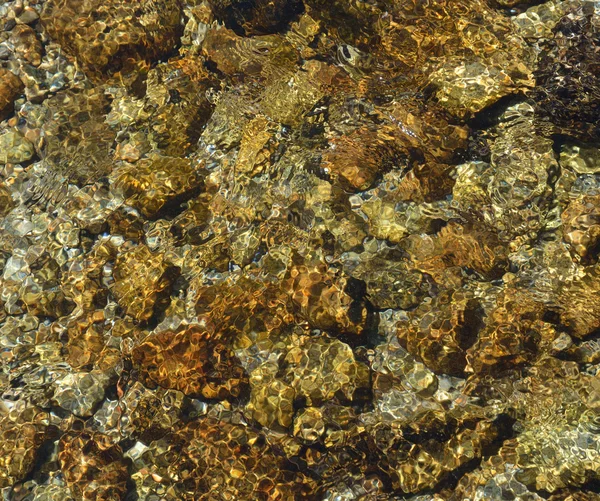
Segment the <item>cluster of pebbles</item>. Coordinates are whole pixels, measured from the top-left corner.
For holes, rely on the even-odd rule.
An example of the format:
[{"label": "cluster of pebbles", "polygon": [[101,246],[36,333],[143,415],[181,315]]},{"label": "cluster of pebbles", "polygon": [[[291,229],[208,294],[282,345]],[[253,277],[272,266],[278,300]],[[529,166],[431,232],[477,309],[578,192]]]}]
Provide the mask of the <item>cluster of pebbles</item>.
[{"label": "cluster of pebbles", "polygon": [[600,2],[581,0],[14,0],[0,4],[0,313],[0,492],[6,501],[391,500],[432,501],[537,500],[599,501],[600,495]]}]

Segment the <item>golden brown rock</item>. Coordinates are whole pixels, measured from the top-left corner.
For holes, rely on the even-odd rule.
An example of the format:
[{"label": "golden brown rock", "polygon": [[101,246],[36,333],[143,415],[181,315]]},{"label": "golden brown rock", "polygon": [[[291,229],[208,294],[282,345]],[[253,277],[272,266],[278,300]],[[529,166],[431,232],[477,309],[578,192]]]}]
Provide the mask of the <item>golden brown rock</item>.
[{"label": "golden brown rock", "polygon": [[245,336],[251,331],[259,332],[268,337],[272,335],[276,337],[293,322],[293,316],[286,291],[271,283],[256,280],[251,277],[242,277],[237,279],[199,288],[197,295],[196,309],[199,319],[206,323],[211,331],[224,333],[228,336]]},{"label": "golden brown rock", "polygon": [[229,28],[248,36],[272,33],[284,30],[288,22],[303,11],[303,3],[299,0],[260,0],[250,3],[240,0],[217,0],[213,2],[216,17]]},{"label": "golden brown rock", "polygon": [[591,144],[587,144],[578,142],[567,142],[561,147],[560,158],[559,162],[562,167],[566,167],[578,174],[595,174],[600,172],[600,149]]},{"label": "golden brown rock", "polygon": [[600,328],[600,304],[596,301],[589,299],[596,296],[600,290],[600,269],[598,264],[590,267],[579,277],[567,282],[557,284],[556,291],[556,302],[558,303],[562,323],[568,327],[571,334],[578,338],[585,337]]},{"label": "golden brown rock", "polygon": [[184,396],[181,392],[159,388],[152,390],[146,388],[137,381],[125,388],[123,396],[119,400],[119,431],[123,437],[135,437],[142,441],[147,442],[154,440],[172,430],[173,426],[179,421],[180,411],[183,404]]},{"label": "golden brown rock", "polygon": [[261,95],[260,107],[266,115],[277,121],[286,125],[297,126],[305,119],[313,107],[322,99],[334,92],[335,88],[354,89],[354,85],[350,80],[339,68],[318,60],[308,60],[295,73],[279,71],[277,73],[271,72],[274,81],[264,89]]},{"label": "golden brown rock", "polygon": [[13,163],[18,163],[25,162],[31,159],[34,154],[34,147],[20,132],[14,129],[10,129],[0,136],[0,164]]},{"label": "golden brown rock", "polygon": [[391,103],[378,108],[378,115],[382,118],[388,118],[398,130],[394,134],[406,148],[416,148],[422,151],[427,162],[452,163],[456,150],[466,148],[469,131],[467,127],[453,123],[452,119],[443,108],[430,102],[426,102],[413,96],[400,96]]},{"label": "golden brown rock", "polygon": [[132,249],[119,255],[115,263],[114,272],[115,281],[111,290],[126,313],[141,322],[147,321],[152,315],[156,306],[164,299],[168,298],[169,288],[173,278],[175,270],[167,266],[163,259],[163,255],[159,253],[152,253],[146,245],[140,244]]},{"label": "golden brown rock", "polygon": [[600,501],[600,494],[592,492],[579,491],[574,489],[568,489],[559,491],[548,498],[551,501]]},{"label": "golden brown rock", "polygon": [[381,310],[391,308],[409,309],[417,305],[427,293],[428,285],[423,273],[412,267],[407,263],[392,256],[388,259],[364,253],[358,262],[349,261],[346,270],[352,277],[362,281],[366,284],[366,292],[370,301],[375,309]]},{"label": "golden brown rock", "polygon": [[146,385],[150,387],[157,385],[169,389],[176,389],[190,396],[221,400],[240,397],[248,387],[248,377],[224,339],[209,333],[198,326],[190,326],[177,332],[164,331],[151,335],[132,351],[132,360]]},{"label": "golden brown rock", "polygon": [[285,367],[283,380],[288,382],[295,390],[297,395],[306,398],[307,404],[311,406],[317,406],[336,397],[352,400],[358,390],[368,388],[369,372],[367,366],[355,360],[354,354],[349,346],[341,341],[323,336],[314,338],[303,336],[294,342],[285,357]]},{"label": "golden brown rock", "polygon": [[597,435],[598,423],[598,381],[596,377],[580,372],[576,363],[547,358],[540,361],[528,371],[528,377],[523,380],[521,391],[515,393],[513,403],[516,411],[522,413],[522,431],[517,437],[506,440],[498,452],[501,459],[522,469],[521,481],[533,489],[555,492],[568,486],[581,486],[589,481],[596,481],[598,477],[598,464],[600,460],[600,442]]},{"label": "golden brown rock", "polygon": [[48,202],[59,202],[64,199],[69,182],[80,186],[95,182],[112,171],[112,157],[110,153],[116,133],[105,123],[105,115],[109,109],[109,100],[102,88],[90,88],[80,92],[70,91],[60,93],[47,100],[47,110],[43,126],[45,146],[40,153],[44,161],[45,170],[32,186],[31,201],[41,205]]},{"label": "golden brown rock", "polygon": [[[189,424],[176,432],[173,438],[174,445],[181,444],[176,460],[168,469],[177,480],[176,491],[180,500],[208,500],[213,498],[215,492],[219,492],[222,497],[236,499],[259,499],[270,500],[303,498],[310,493],[312,482],[305,475],[287,467],[283,458],[277,456],[260,435],[250,428],[216,421],[212,419],[204,419]],[[190,471],[186,478],[181,478],[179,472]]]},{"label": "golden brown rock", "polygon": [[[116,258],[117,250],[110,240],[104,239],[97,243],[89,253],[73,261],[69,269],[62,277],[62,289],[67,297],[77,305],[83,311],[92,313],[99,303],[106,299],[107,292],[102,286],[101,278],[103,269],[107,263],[112,261]],[[89,319],[82,320],[87,326]]]},{"label": "golden brown rock", "polygon": [[177,203],[178,199],[183,201],[185,196],[190,196],[201,187],[201,178],[187,159],[162,156],[155,154],[151,154],[134,164],[124,164],[113,171],[114,187],[117,192],[123,195],[127,203],[137,208],[145,217],[155,217],[160,210],[168,203]]},{"label": "golden brown rock", "polygon": [[465,163],[457,168],[457,177],[453,192],[453,203],[468,220],[494,227],[501,242],[511,242],[518,247],[519,241],[532,238],[549,223],[552,191],[550,185],[551,177],[558,167],[552,140],[537,132],[534,107],[526,103],[520,103],[507,108],[500,118],[500,122],[493,130],[489,143],[491,165],[482,161]]},{"label": "golden brown rock", "polygon": [[457,224],[450,223],[437,233],[436,247],[438,247],[443,260],[451,265],[474,269],[483,274],[491,275],[498,274],[505,262],[506,256],[506,250],[497,239],[495,234],[477,226],[469,226],[463,227]]},{"label": "golden brown rock", "polygon": [[24,479],[33,467],[35,462],[38,449],[47,437],[48,414],[37,407],[19,402],[10,411],[4,408],[0,410],[0,486],[4,488]]},{"label": "golden brown rock", "polygon": [[250,376],[251,393],[247,409],[248,414],[257,422],[263,426],[274,429],[278,427],[289,428],[292,423],[294,411],[294,400],[297,393],[291,385],[276,377],[279,367],[275,364],[267,362],[254,370]]},{"label": "golden brown rock", "polygon": [[198,245],[202,243],[205,237],[204,232],[208,227],[212,215],[210,211],[209,204],[211,197],[208,193],[203,193],[188,203],[187,209],[177,216],[174,220],[170,231],[178,242]]},{"label": "golden brown rock", "polygon": [[12,72],[3,68],[0,68],[0,120],[3,120],[9,116],[13,111],[13,105],[14,101],[21,93],[24,86],[20,79]]},{"label": "golden brown rock", "polygon": [[4,217],[13,207],[13,203],[11,195],[8,189],[4,183],[0,183],[0,217]]},{"label": "golden brown rock", "polygon": [[[425,7],[422,12],[430,23],[423,23],[415,30],[410,30],[410,25],[404,27],[404,35],[409,37],[417,50],[408,52],[424,63],[430,83],[437,87],[436,96],[441,104],[456,116],[467,116],[485,108],[504,96],[534,85],[532,73],[535,61],[534,52],[524,43],[508,20],[482,2],[466,2],[451,0]],[[461,9],[462,22],[457,24],[445,22],[452,9]],[[428,61],[423,61],[429,53],[435,53],[443,44],[442,57],[433,57]],[[403,2],[402,9],[407,14],[413,2]],[[485,20],[484,24],[476,26],[470,23],[476,19]],[[404,38],[395,38],[393,43]]]},{"label": "golden brown rock", "polygon": [[181,6],[178,1],[144,0],[135,4],[121,0],[113,0],[106,2],[95,0],[53,0],[45,4],[41,19],[48,33],[68,51],[78,59],[92,76],[103,79],[107,74],[132,66],[135,59],[139,58],[150,62],[168,54],[174,49],[183,28],[180,24]]},{"label": "golden brown rock", "polygon": [[564,240],[571,245],[576,253],[583,258],[594,259],[600,240],[600,196],[596,195],[573,200],[564,211],[561,216],[563,223]]},{"label": "golden brown rock", "polygon": [[480,307],[476,299],[460,291],[444,291],[429,302],[422,304],[411,313],[408,322],[399,322],[397,333],[401,345],[410,353],[420,358],[426,366],[435,372],[459,376],[463,375],[467,363],[466,358],[467,351],[477,338],[477,330],[482,321]]},{"label": "golden brown rock", "polygon": [[600,95],[597,90],[598,74],[596,70],[598,63],[598,36],[599,28],[594,10],[591,5],[585,2],[573,2],[553,29],[553,36],[542,45],[536,77],[536,87],[532,95],[536,103],[536,109],[540,117],[548,122],[544,127],[550,127],[557,133],[565,134],[585,140],[597,140],[600,136],[600,129],[595,118],[600,108]]},{"label": "golden brown rock", "polygon": [[69,488],[76,499],[100,501],[116,501],[124,499],[127,489],[127,481],[129,477],[126,464],[124,461],[121,448],[113,444],[108,436],[97,433],[72,431],[62,436],[59,445],[59,459],[62,472]]},{"label": "golden brown rock", "polygon": [[477,341],[468,351],[467,359],[469,363],[469,369],[479,374],[509,370],[528,362],[532,362],[541,350],[549,346],[557,335],[552,325],[544,321],[544,306],[530,297],[525,293],[519,291],[508,289],[498,297],[496,306],[490,313],[486,321],[486,325],[479,334]]},{"label": "golden brown rock", "polygon": [[98,318],[94,322],[94,315],[76,319],[68,325],[67,359],[72,368],[79,369],[92,366],[99,363],[102,364],[103,358],[107,354],[105,350],[105,338],[107,327],[104,322],[103,311],[99,309],[98,314]]},{"label": "golden brown rock", "polygon": [[244,174],[250,177],[262,173],[265,168],[266,164],[270,163],[270,158],[273,154],[278,146],[278,142],[275,136],[276,129],[275,124],[269,121],[266,117],[259,115],[250,121],[250,123],[244,128],[244,133],[237,158],[235,167],[236,173]]},{"label": "golden brown rock", "polygon": [[374,131],[367,128],[361,128],[347,135],[332,139],[329,148],[323,155],[322,166],[334,179],[339,178],[343,186],[355,191],[361,191],[369,188],[380,173],[392,167],[397,160],[399,153],[398,149],[394,142],[394,138],[382,130]]},{"label": "golden brown rock", "polygon": [[237,36],[233,31],[222,28],[218,29],[212,28],[207,33],[203,42],[202,49],[207,58],[216,64],[219,70],[228,76],[233,77],[242,74],[256,78],[264,79],[268,82],[291,72],[298,58],[298,54],[291,45],[278,35],[267,35],[248,38]]},{"label": "golden brown rock", "polygon": [[[359,1],[341,2],[327,2],[323,0],[308,0],[309,13],[319,19],[330,28],[332,37],[352,47],[364,48],[377,63],[365,85],[376,95],[384,90],[400,93],[433,84],[437,99],[449,112],[461,117],[476,113],[504,96],[534,85],[532,74],[535,61],[534,51],[524,43],[509,20],[483,2],[469,2],[462,0],[447,0],[426,5],[412,0],[403,0],[399,2],[367,3]],[[460,17],[459,23],[452,22],[454,16]]]},{"label": "golden brown rock", "polygon": [[312,407],[308,407],[297,414],[294,423],[294,435],[302,438],[305,442],[310,443],[317,441],[322,436],[325,431],[325,423],[323,414],[319,408]]},{"label": "golden brown rock", "polygon": [[[598,486],[599,456],[600,268],[597,263],[600,180],[594,64],[600,20],[590,1],[522,2],[509,9],[496,0],[141,0],[29,0],[1,6],[0,63],[24,80],[25,98],[12,94],[0,146],[0,306],[0,427],[5,444],[0,459],[1,494],[13,500],[124,499],[183,501],[385,500],[448,501],[575,497]],[[19,405],[48,410],[39,430]],[[54,424],[64,436],[56,443]]]},{"label": "golden brown rock", "polygon": [[[126,205],[114,211],[108,216],[106,222],[108,223],[111,235],[120,235],[129,240],[136,242],[141,242],[144,234],[143,227],[144,221],[139,212]],[[139,180],[130,180],[136,184],[132,185],[135,187],[139,186]],[[136,199],[135,194],[132,198],[133,203]]]},{"label": "golden brown rock", "polygon": [[27,307],[29,313],[33,315],[57,318],[67,315],[72,311],[75,305],[67,298],[62,290],[58,287],[60,278],[59,264],[47,254],[41,254],[30,266],[31,273],[27,280],[24,281],[20,289],[20,294],[23,302]]},{"label": "golden brown rock", "polygon": [[172,59],[143,72],[129,87],[126,92],[117,92],[106,121],[114,126],[126,127],[128,137],[128,141],[120,143],[117,151],[120,157],[133,163],[152,149],[159,150],[166,156],[180,157],[193,150],[213,109],[213,105],[207,96],[218,86],[218,81],[204,68],[202,59],[194,57],[187,56]]},{"label": "golden brown rock", "polygon": [[15,47],[15,55],[21,59],[36,67],[40,65],[42,60],[43,52],[42,44],[38,39],[34,30],[26,24],[19,24],[14,27],[10,34],[10,41]]},{"label": "golden brown rock", "polygon": [[353,281],[344,277],[336,276],[328,270],[324,264],[317,263],[295,266],[288,270],[284,284],[285,288],[289,293],[295,309],[298,315],[303,318],[313,327],[329,331],[359,335],[370,329],[373,318],[364,297],[354,297],[348,292],[352,287]]},{"label": "golden brown rock", "polygon": [[430,274],[439,283],[451,286],[462,281],[459,275],[462,270],[474,270],[486,277],[498,277],[507,266],[507,248],[499,242],[497,235],[485,227],[467,225],[463,226],[452,222],[433,235],[420,235],[412,234],[402,242],[402,246],[411,257],[415,268],[421,272]]}]

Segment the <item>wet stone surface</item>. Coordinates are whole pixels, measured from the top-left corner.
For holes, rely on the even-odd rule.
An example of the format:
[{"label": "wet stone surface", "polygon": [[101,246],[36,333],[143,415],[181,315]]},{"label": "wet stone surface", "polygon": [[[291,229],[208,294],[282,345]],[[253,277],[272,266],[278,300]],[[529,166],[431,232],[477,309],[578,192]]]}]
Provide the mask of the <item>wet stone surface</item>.
[{"label": "wet stone surface", "polygon": [[401,501],[471,501],[506,500],[597,501],[600,497],[600,4],[590,0],[243,0],[12,0],[0,4],[0,493],[5,501]]}]

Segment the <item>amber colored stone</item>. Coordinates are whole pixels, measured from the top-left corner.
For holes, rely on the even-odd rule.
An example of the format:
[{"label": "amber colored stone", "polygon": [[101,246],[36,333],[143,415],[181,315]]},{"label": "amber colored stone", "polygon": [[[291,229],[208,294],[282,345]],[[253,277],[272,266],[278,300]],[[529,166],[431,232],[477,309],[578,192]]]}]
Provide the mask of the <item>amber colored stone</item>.
[{"label": "amber colored stone", "polygon": [[[548,357],[539,361],[527,371],[527,377],[523,379],[519,398],[514,398],[515,409],[521,413],[522,432],[516,437],[505,440],[498,453],[500,460],[514,465],[522,470],[521,481],[532,489],[556,492],[567,487],[580,487],[597,478],[600,443],[596,432],[598,425],[598,378],[580,371],[576,363]],[[551,417],[553,426],[548,426]]]},{"label": "amber colored stone", "polygon": [[127,203],[137,208],[147,217],[154,217],[168,202],[175,203],[178,197],[182,198],[197,189],[201,186],[201,180],[190,161],[182,158],[166,157],[155,154],[152,154],[134,164],[125,164],[113,172],[115,189],[126,198]]},{"label": "amber colored stone", "polygon": [[303,11],[303,3],[299,0],[260,0],[251,3],[240,0],[218,0],[213,3],[216,17],[228,27],[247,36],[268,34],[283,30],[288,22]]},{"label": "amber colored stone", "polygon": [[251,428],[217,421],[213,419],[202,419],[190,423],[173,433],[171,438],[173,447],[177,448],[177,459],[168,467],[173,476],[186,469],[189,473],[185,482],[178,482],[175,487],[179,499],[188,501],[213,499],[215,492],[220,492],[222,496],[234,499],[261,499],[270,500],[303,498],[312,491],[313,483],[306,475],[289,467],[281,456],[277,455],[258,433]]},{"label": "amber colored stone", "polygon": [[43,48],[41,43],[38,39],[35,31],[29,26],[25,24],[19,24],[14,27],[10,34],[10,40],[15,47],[16,55],[23,59],[33,66],[37,67],[41,64],[43,53]]},{"label": "amber colored stone", "polygon": [[[350,91],[355,87],[354,83],[338,68],[322,61],[310,60],[305,62],[295,72],[282,70],[278,65],[275,70],[268,66],[263,70],[264,78],[272,79],[262,93],[260,105],[261,109],[266,115],[274,120],[289,126],[299,125],[305,120],[310,120],[307,116],[318,102],[335,91],[343,89]],[[293,92],[289,91],[292,84]]]},{"label": "amber colored stone", "polygon": [[510,7],[519,4],[523,4],[532,3],[535,1],[533,0],[524,0],[526,1],[520,0],[496,0],[497,3],[503,6]]},{"label": "amber colored stone", "polygon": [[23,163],[31,159],[34,154],[34,147],[21,133],[14,129],[12,129],[0,135],[0,164],[13,163]]},{"label": "amber colored stone", "polygon": [[112,171],[112,156],[110,152],[116,133],[105,123],[105,115],[108,111],[110,102],[103,89],[95,87],[78,92],[74,91],[61,92],[47,100],[46,120],[43,126],[45,142],[43,156],[46,169],[31,188],[31,201],[41,205],[50,202],[57,203],[63,201],[69,182],[80,186],[97,181]]},{"label": "amber colored stone", "polygon": [[265,283],[248,277],[243,277],[235,281],[229,281],[203,287],[198,290],[196,306],[196,311],[200,319],[204,321],[215,332],[222,332],[228,336],[240,335],[250,330],[261,332],[268,334],[272,332],[277,337],[294,319],[287,292],[268,282]]},{"label": "amber colored stone", "polygon": [[600,291],[600,266],[597,264],[587,267],[586,272],[579,277],[567,282],[558,284],[556,292],[556,300],[559,306],[559,310],[562,323],[568,327],[571,334],[578,338],[582,338],[596,331],[600,326],[600,304],[596,301],[590,300],[591,297],[595,297]]},{"label": "amber colored stone", "polygon": [[584,0],[14,0],[0,7],[0,180],[0,496],[14,501],[119,500],[162,501],[491,501],[499,499],[593,501],[600,481],[600,194],[598,8]]},{"label": "amber colored stone", "polygon": [[4,183],[0,183],[0,217],[4,216],[13,208],[13,203],[11,195],[8,189]]},{"label": "amber colored stone", "polygon": [[600,195],[574,199],[564,211],[561,216],[563,223],[564,240],[571,245],[576,253],[583,258],[594,258],[593,255],[597,249],[600,241]]},{"label": "amber colored stone", "polygon": [[292,423],[294,411],[293,403],[296,396],[296,392],[292,386],[281,379],[277,379],[278,366],[271,363],[265,363],[254,370],[250,375],[250,381],[251,389],[250,400],[247,407],[247,412],[255,421],[264,426],[274,429],[278,427],[289,428]]},{"label": "amber colored stone", "polygon": [[475,226],[464,226],[454,223],[450,223],[434,235],[410,235],[402,244],[410,255],[417,269],[430,274],[443,284],[444,274],[458,267],[465,269],[473,269],[487,277],[499,276],[507,264],[507,248],[503,246],[494,233]]},{"label": "amber colored stone", "polygon": [[20,79],[12,72],[3,68],[0,68],[0,120],[3,120],[9,116],[13,111],[13,105],[14,101],[21,93],[24,86]]},{"label": "amber colored stone", "polygon": [[466,358],[466,352],[476,340],[478,325],[482,323],[480,307],[475,299],[459,291],[444,291],[430,301],[422,304],[409,314],[410,321],[399,323],[397,333],[400,344],[406,348],[409,352],[419,357],[427,367],[436,372],[459,376],[463,374],[467,363]]},{"label": "amber colored stone", "polygon": [[17,404],[15,408],[10,411],[3,409],[0,413],[0,487],[6,487],[24,479],[33,467],[36,460],[38,449],[48,436],[48,414],[37,407],[25,404],[22,402]]},{"label": "amber colored stone", "polygon": [[192,201],[188,202],[188,207],[177,216],[173,221],[170,231],[178,242],[193,244],[202,244],[205,237],[203,233],[209,226],[212,215],[208,205],[211,197],[208,193],[201,194]]},{"label": "amber colored stone", "polygon": [[168,267],[160,253],[153,253],[147,246],[140,244],[132,249],[119,255],[115,263],[114,272],[115,281],[111,290],[126,313],[138,321],[146,321],[152,316],[156,303],[168,294],[168,288],[172,281],[174,274],[174,270]]},{"label": "amber colored stone", "polygon": [[248,377],[229,347],[223,341],[197,326],[191,326],[178,332],[164,331],[151,335],[132,351],[132,362],[137,366],[144,381],[151,386],[157,385],[170,389],[176,389],[189,396],[223,400],[240,396],[248,386]]},{"label": "amber colored stone", "polygon": [[579,491],[575,489],[568,489],[566,490],[562,490],[557,492],[548,498],[551,501],[600,501],[600,495],[593,492]]},{"label": "amber colored stone", "polygon": [[265,168],[265,164],[270,162],[270,157],[277,148],[278,142],[274,137],[276,130],[273,123],[263,116],[257,116],[249,123],[245,129],[237,159],[235,168],[237,172],[251,176],[262,173]]},{"label": "amber colored stone", "polygon": [[365,259],[361,260],[355,268],[352,264],[352,269],[348,271],[351,276],[365,282],[369,300],[376,309],[400,308],[409,309],[417,305],[426,294],[428,286],[423,274],[402,261],[394,259],[384,259],[376,257],[368,260],[365,255]]},{"label": "amber colored stone", "polygon": [[369,188],[379,173],[391,167],[396,160],[397,153],[392,137],[385,137],[385,133],[373,131],[366,128],[361,128],[347,135],[330,140],[330,148],[324,153],[322,164],[324,169],[331,173],[332,177],[338,177],[343,186],[353,190],[360,191]]},{"label": "amber colored stone", "polygon": [[295,390],[297,395],[306,398],[308,405],[317,406],[336,397],[344,398],[351,400],[359,389],[368,387],[369,372],[367,366],[356,360],[350,346],[338,340],[323,336],[317,338],[303,337],[294,342],[285,357],[285,368],[283,377]]},{"label": "amber colored stone", "polygon": [[66,315],[72,311],[75,305],[67,298],[62,290],[58,287],[60,276],[59,264],[46,253],[40,256],[31,266],[31,279],[21,287],[21,297],[28,310],[32,315],[53,317],[56,318]]},{"label": "amber colored stone", "polygon": [[[511,93],[533,86],[532,72],[535,61],[535,52],[524,43],[509,20],[486,3],[450,0],[424,4],[410,0],[379,4],[355,1],[306,0],[308,12],[328,27],[333,38],[353,47],[364,48],[377,62],[367,69],[372,71],[365,83],[369,93],[374,95],[411,92],[430,84],[440,104],[454,114],[461,117],[472,115]],[[461,22],[451,20],[458,17]]]},{"label": "amber colored stone", "polygon": [[298,54],[291,45],[278,35],[265,35],[248,38],[240,37],[230,30],[212,28],[207,32],[202,45],[203,52],[209,60],[215,63],[220,71],[233,78],[236,74],[242,74],[271,81],[292,71],[298,58]]},{"label": "amber colored stone", "polygon": [[101,354],[105,347],[105,341],[106,327],[103,322],[92,322],[90,318],[86,317],[72,322],[68,327],[67,358],[69,364],[74,368],[79,369],[93,364],[100,360]]},{"label": "amber colored stone", "polygon": [[501,294],[494,309],[490,313],[486,321],[485,326],[479,334],[477,341],[468,351],[467,358],[470,370],[484,374],[508,370],[534,360],[539,350],[549,345],[556,335],[554,327],[543,320],[545,311],[543,305],[535,301],[525,293],[513,290],[507,290]]},{"label": "amber colored stone", "polygon": [[294,435],[299,437],[309,443],[316,442],[325,431],[325,422],[321,410],[314,407],[309,407],[297,414],[294,424]]},{"label": "amber colored stone", "polygon": [[152,61],[165,55],[172,51],[182,30],[180,23],[181,9],[179,2],[171,2],[159,0],[145,0],[134,5],[126,1],[114,0],[107,2],[95,0],[54,0],[45,4],[41,19],[43,24],[50,35],[79,60],[92,76],[101,78],[109,72],[122,69],[138,58]]},{"label": "amber colored stone", "polygon": [[379,112],[382,118],[387,116],[398,129],[394,134],[406,148],[416,148],[423,152],[423,156],[428,163],[452,163],[456,151],[466,147],[469,131],[467,127],[453,123],[452,119],[443,108],[430,102],[426,103],[412,96],[399,98],[388,105],[382,106]]},{"label": "amber colored stone", "polygon": [[600,109],[600,96],[598,92],[598,71],[599,57],[598,26],[593,7],[585,2],[574,2],[568,12],[564,14],[553,30],[553,36],[542,45],[536,77],[536,87],[531,95],[536,100],[536,109],[539,114],[556,133],[561,133],[586,140],[597,140],[600,136],[600,130],[596,118]]},{"label": "amber colored stone", "polygon": [[167,63],[158,65],[149,71],[146,81],[146,93],[143,113],[151,113],[147,121],[142,114],[141,132],[147,135],[147,140],[153,147],[162,150],[166,156],[180,157],[195,149],[199,138],[207,121],[210,117],[214,107],[207,96],[212,90],[219,87],[219,81],[204,68],[202,58],[188,57],[170,59]]},{"label": "amber colored stone", "polygon": [[170,432],[175,423],[179,421],[181,408],[185,397],[181,392],[159,388],[152,390],[144,387],[140,382],[136,381],[127,386],[119,402],[119,426],[122,436],[138,438],[144,442],[148,442]]},{"label": "amber colored stone", "polygon": [[363,298],[354,298],[348,291],[351,287],[351,281],[344,277],[335,276],[323,265],[318,263],[305,265],[298,265],[289,269],[285,279],[284,286],[289,292],[292,301],[297,314],[315,328],[337,332],[362,335],[371,325],[372,319],[369,306]]},{"label": "amber colored stone", "polygon": [[127,465],[124,461],[121,448],[117,445],[113,445],[108,436],[97,433],[71,431],[63,435],[59,443],[59,459],[62,472],[68,486],[76,499],[102,501],[116,501],[124,499],[127,489],[128,474]]},{"label": "amber colored stone", "polygon": [[[144,234],[143,228],[144,224],[144,220],[138,211],[128,206],[124,206],[114,211],[108,216],[106,221],[109,226],[111,234],[116,235],[120,235],[129,240],[136,242],[141,242]],[[138,186],[139,180],[136,180],[134,186]],[[132,198],[132,202],[136,200],[135,194]],[[127,174],[123,175],[127,180]]]}]

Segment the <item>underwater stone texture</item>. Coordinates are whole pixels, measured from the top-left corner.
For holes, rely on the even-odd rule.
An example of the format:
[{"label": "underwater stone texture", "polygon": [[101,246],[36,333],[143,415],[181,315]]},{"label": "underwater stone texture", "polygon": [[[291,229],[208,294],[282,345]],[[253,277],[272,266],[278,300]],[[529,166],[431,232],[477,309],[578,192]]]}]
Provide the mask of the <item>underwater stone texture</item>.
[{"label": "underwater stone texture", "polygon": [[229,501],[463,501],[512,500],[597,501],[600,497],[600,219],[599,53],[600,7],[597,1],[418,0],[13,0],[0,5],[0,492],[7,501]]}]

